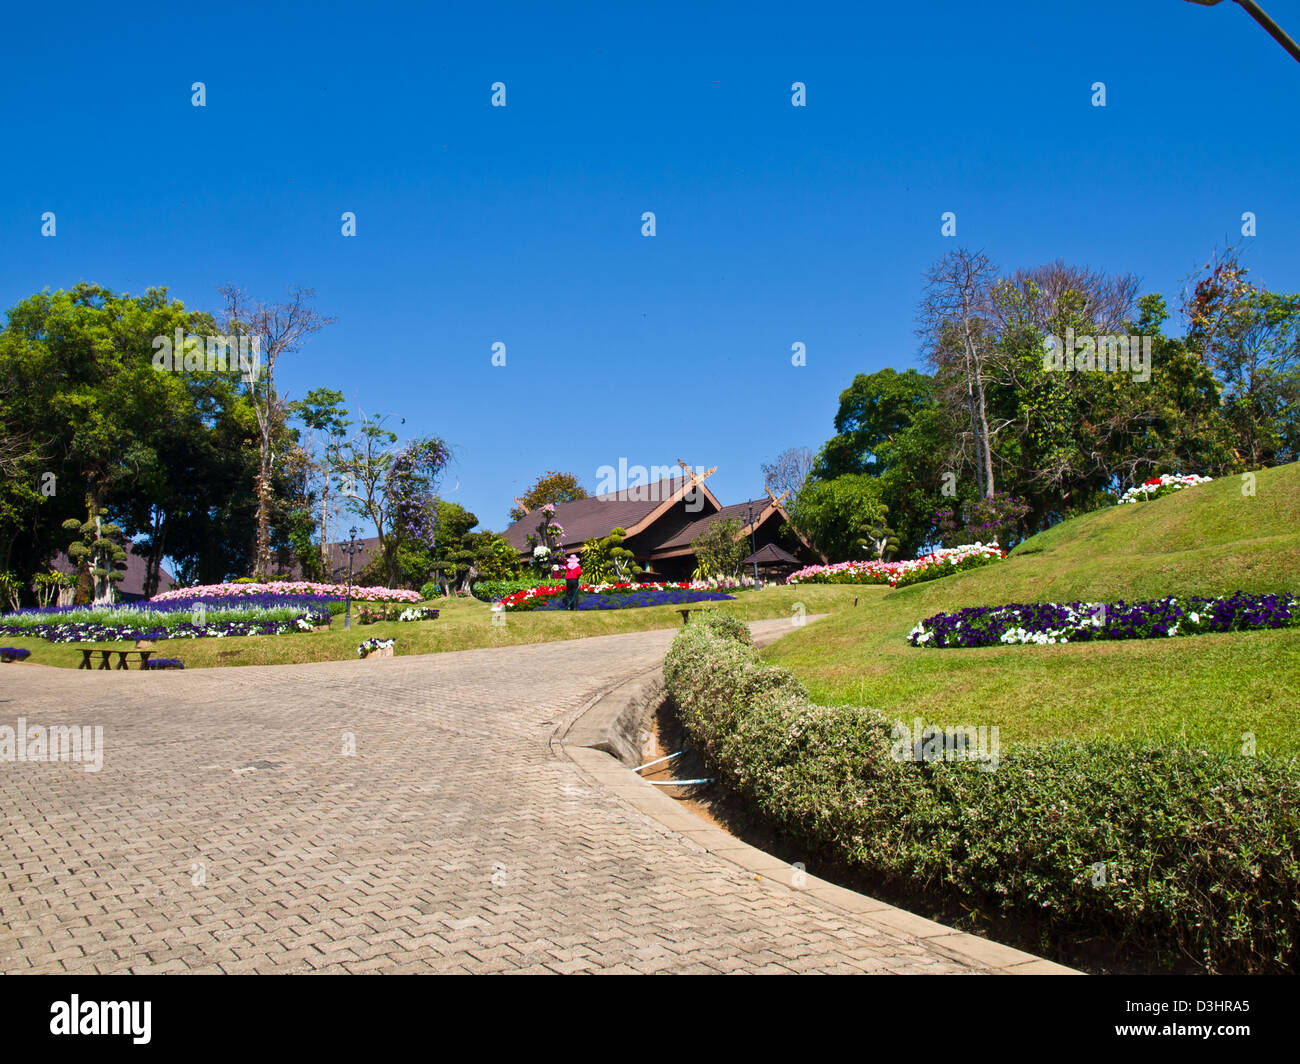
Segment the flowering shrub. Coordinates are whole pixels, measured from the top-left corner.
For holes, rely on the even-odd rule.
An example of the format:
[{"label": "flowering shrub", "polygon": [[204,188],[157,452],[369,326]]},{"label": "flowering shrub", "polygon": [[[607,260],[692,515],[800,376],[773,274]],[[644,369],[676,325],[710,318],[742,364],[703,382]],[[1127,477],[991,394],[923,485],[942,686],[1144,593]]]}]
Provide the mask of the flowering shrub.
[{"label": "flowering shrub", "polygon": [[30,651],[25,648],[0,647],[0,662],[22,661],[30,656]]},{"label": "flowering shrub", "polygon": [[395,639],[391,638],[386,639],[372,638],[366,640],[357,646],[358,655],[362,658],[366,658],[369,654],[378,650],[390,648],[395,645]]},{"label": "flowering shrub", "polygon": [[[265,583],[239,582],[172,589],[158,594],[151,599],[151,603],[171,601],[177,599],[207,599],[267,595],[277,597],[293,597],[310,596],[343,599],[348,591],[346,584],[330,584],[306,581]],[[352,586],[351,595],[354,600],[404,602],[414,603],[421,600],[417,591],[382,587],[362,587]]]},{"label": "flowering shrub", "polygon": [[1180,475],[1162,474],[1124,492],[1116,505],[1147,501],[1167,495],[1191,486],[1211,482],[1213,478],[1194,474]]},{"label": "flowering shrub", "polygon": [[1239,591],[1228,597],[1207,598],[1195,596],[1128,603],[1037,603],[967,608],[955,613],[939,613],[918,623],[908,637],[914,647],[979,647],[1006,644],[1050,644],[1104,640],[1160,638],[1207,633],[1290,627],[1300,624],[1300,600],[1288,593],[1261,595]]},{"label": "flowering shrub", "polygon": [[894,588],[941,577],[1003,559],[1006,554],[995,544],[976,543],[940,549],[918,558],[895,562],[884,562],[872,560],[854,560],[828,565],[811,565],[792,574],[786,583],[867,584],[886,584]]},{"label": "flowering shrub", "polygon": [[[896,760],[891,754],[891,720],[873,708],[817,705],[791,672],[765,665],[755,652],[706,617],[681,629],[664,663],[665,685],[693,742],[715,774],[790,840],[887,883],[922,886],[961,910],[1006,915],[1066,951],[1087,938],[1138,944],[1146,955],[1171,964],[1199,963],[1206,971],[1293,972],[1300,957],[1300,820],[1300,767],[1282,759],[1217,754],[1178,743],[1095,742],[1003,747],[996,771],[982,771],[976,762]],[[1096,861],[1105,866],[1105,889],[1095,887]]]},{"label": "flowering shrub", "polygon": [[329,624],[329,600],[314,596],[293,597],[261,594],[236,602],[218,600],[214,602],[190,597],[161,602],[104,606],[71,606],[21,610],[0,616],[0,635],[19,635],[42,638],[52,642],[147,640],[277,634],[311,630],[313,626]]},{"label": "flowering shrub", "polygon": [[[710,601],[732,600],[733,596],[705,588],[693,587],[688,582],[674,583],[636,584],[628,583],[579,585],[578,609],[583,611],[628,608]],[[558,584],[525,589],[504,597],[499,604],[504,610],[511,612],[560,609],[566,585]]]}]

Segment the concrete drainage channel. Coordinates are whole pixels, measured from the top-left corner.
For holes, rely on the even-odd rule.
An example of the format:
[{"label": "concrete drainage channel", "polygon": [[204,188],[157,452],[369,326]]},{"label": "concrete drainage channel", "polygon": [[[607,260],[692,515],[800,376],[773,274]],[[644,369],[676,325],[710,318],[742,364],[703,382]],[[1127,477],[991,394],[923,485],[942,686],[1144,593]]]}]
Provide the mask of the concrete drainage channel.
[{"label": "concrete drainage channel", "polygon": [[[973,963],[1002,974],[1082,974],[1071,969],[1017,949],[963,932],[817,878],[731,835],[693,812],[687,802],[677,800],[693,792],[692,786],[655,786],[646,774],[666,782],[672,762],[661,763],[640,775],[632,769],[671,752],[648,749],[645,739],[652,734],[652,721],[666,699],[660,666],[612,689],[583,712],[560,738],[557,746],[595,781],[644,814],[774,888],[796,892],[818,907],[836,911],[847,924],[860,924],[905,934],[958,961]],[[785,633],[780,631],[755,635],[755,643],[762,646]]]}]

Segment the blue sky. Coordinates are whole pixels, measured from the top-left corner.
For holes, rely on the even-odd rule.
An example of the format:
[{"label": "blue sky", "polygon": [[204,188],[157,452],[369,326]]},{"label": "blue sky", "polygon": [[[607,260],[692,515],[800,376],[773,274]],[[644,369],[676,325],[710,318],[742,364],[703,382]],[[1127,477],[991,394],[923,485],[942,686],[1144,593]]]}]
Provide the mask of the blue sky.
[{"label": "blue sky", "polygon": [[[8,13],[0,46],[0,93],[7,117],[0,180],[0,306],[84,280],[135,293],[160,284],[191,307],[218,309],[217,286],[231,281],[270,301],[294,284],[316,288],[318,309],[339,321],[279,366],[277,384],[297,399],[313,386],[336,387],[368,413],[398,413],[403,434],[441,434],[457,451],[444,491],[500,530],[512,499],[548,468],[571,470],[593,488],[602,464],[718,465],[710,486],[725,503],[761,493],[760,464],[790,445],[817,447],[830,435],[839,392],[860,372],[918,364],[913,320],[924,268],[955,245],[983,249],[1006,271],[1055,259],[1136,275],[1169,298],[1216,247],[1239,238],[1242,211],[1258,216],[1244,259],[1271,288],[1300,291],[1299,137],[1300,67],[1235,4],[1091,3],[766,4],[220,5],[197,11],[178,5],[35,7]],[[1269,14],[1300,37],[1300,1],[1267,0]],[[957,238],[940,236],[942,212],[957,213]],[[41,212],[57,213],[57,237],[41,237]],[[792,82],[807,84],[807,107],[791,107]],[[206,83],[207,107],[191,107],[192,82]],[[357,236],[340,235],[342,212],[356,212]],[[656,212],[657,235],[641,236],[642,211]],[[506,83],[506,108],[489,105],[495,81]],[[1106,83],[1107,107],[1091,106],[1093,82]],[[806,344],[807,366],[791,366],[792,343]],[[489,363],[496,342],[506,343],[506,367]]]}]

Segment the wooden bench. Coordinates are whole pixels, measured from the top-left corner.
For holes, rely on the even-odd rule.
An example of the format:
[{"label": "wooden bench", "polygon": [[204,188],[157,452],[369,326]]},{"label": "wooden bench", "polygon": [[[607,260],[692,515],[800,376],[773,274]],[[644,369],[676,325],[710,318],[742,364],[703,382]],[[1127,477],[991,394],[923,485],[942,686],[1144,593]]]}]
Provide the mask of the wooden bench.
[{"label": "wooden bench", "polygon": [[[127,650],[78,647],[82,654],[82,662],[78,665],[78,669],[86,669],[109,670],[114,667],[110,664],[111,655],[118,654],[118,663],[115,669],[122,670],[129,669],[128,659],[130,655],[138,655],[140,660],[139,668],[143,671],[154,651],[131,649]],[[98,666],[92,666],[92,656],[97,653],[101,655],[101,660]]]},{"label": "wooden bench", "polygon": [[688,608],[682,608],[677,611],[683,616],[683,624],[685,625],[689,623],[689,618],[691,614],[699,611]]}]

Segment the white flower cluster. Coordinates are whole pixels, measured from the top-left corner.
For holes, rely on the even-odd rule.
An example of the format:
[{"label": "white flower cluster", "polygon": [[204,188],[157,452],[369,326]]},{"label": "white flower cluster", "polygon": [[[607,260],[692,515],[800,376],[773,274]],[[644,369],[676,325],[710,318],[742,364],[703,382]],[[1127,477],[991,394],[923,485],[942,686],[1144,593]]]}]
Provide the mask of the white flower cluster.
[{"label": "white flower cluster", "polygon": [[1118,505],[1144,501],[1166,489],[1178,490],[1183,488],[1211,482],[1213,478],[1194,474],[1180,475],[1162,474],[1161,476],[1129,489],[1120,497]]}]

